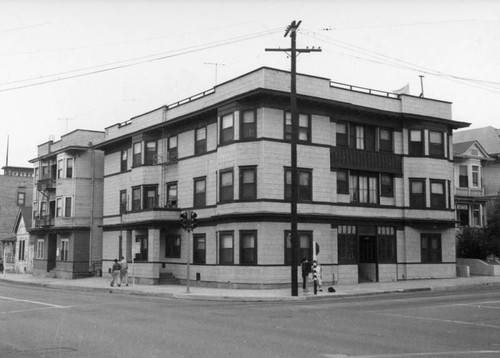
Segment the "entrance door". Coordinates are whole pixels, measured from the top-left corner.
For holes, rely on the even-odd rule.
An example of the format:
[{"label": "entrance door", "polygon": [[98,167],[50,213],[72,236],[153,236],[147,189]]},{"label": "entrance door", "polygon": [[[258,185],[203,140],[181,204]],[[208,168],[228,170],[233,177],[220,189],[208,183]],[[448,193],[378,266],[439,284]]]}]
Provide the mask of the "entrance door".
[{"label": "entrance door", "polygon": [[49,272],[56,267],[56,260],[57,240],[57,235],[55,234],[49,234],[48,238],[48,242],[47,263],[47,272]]},{"label": "entrance door", "polygon": [[359,255],[358,274],[359,282],[377,282],[378,280],[377,250],[377,243],[376,236],[359,236]]}]

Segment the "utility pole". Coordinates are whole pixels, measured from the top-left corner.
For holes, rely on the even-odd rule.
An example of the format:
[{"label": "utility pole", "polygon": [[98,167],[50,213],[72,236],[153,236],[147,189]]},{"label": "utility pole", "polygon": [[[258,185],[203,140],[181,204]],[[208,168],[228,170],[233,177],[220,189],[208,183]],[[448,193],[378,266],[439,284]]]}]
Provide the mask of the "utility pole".
[{"label": "utility pole", "polygon": [[298,191],[297,149],[298,133],[298,115],[297,104],[296,81],[296,58],[298,53],[320,52],[321,48],[313,49],[315,48],[296,49],[296,32],[302,21],[293,21],[287,28],[284,37],[287,37],[290,33],[291,43],[291,48],[285,49],[264,49],[268,51],[283,52],[290,53],[291,61],[291,119],[292,123],[291,154],[291,218],[291,291],[291,296],[298,296],[298,278],[297,271],[299,259],[298,255],[299,251],[299,241],[297,229],[298,224],[297,213]]},{"label": "utility pole", "polygon": [[209,65],[213,65],[215,68],[215,87],[217,84],[218,77],[217,74],[218,66],[225,66],[225,64],[221,63],[214,63],[210,62],[206,62],[203,64]]}]

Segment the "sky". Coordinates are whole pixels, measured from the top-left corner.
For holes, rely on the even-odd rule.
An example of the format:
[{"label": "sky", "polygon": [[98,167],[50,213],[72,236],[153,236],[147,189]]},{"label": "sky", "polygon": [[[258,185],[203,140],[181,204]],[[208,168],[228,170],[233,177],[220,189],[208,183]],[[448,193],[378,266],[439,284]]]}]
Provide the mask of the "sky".
[{"label": "sky", "polygon": [[12,166],[32,166],[28,161],[37,157],[37,146],[76,129],[103,130],[108,127],[159,107],[173,103],[263,66],[290,70],[290,59],[283,52],[266,52],[265,48],[290,47],[290,37],[284,37],[286,28],[293,20],[302,21],[297,34],[297,47],[321,47],[322,51],[298,55],[297,72],[327,78],[333,81],[390,92],[410,84],[410,95],[421,95],[421,75],[425,97],[452,102],[453,120],[472,123],[470,128],[489,126],[500,127],[500,47],[497,40],[500,29],[500,2],[493,0],[424,0],[416,1],[394,0],[299,0],[250,1],[228,0],[84,0],[1,0],[0,5],[0,167],[7,163],[7,140],[9,144],[8,164]]}]

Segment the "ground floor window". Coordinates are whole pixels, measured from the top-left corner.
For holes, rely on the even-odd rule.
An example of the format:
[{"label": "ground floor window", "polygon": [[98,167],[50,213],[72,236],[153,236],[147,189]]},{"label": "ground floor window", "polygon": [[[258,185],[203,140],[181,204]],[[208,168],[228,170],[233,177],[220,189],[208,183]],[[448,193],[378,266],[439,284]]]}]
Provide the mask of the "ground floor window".
[{"label": "ground floor window", "polygon": [[[311,231],[298,231],[298,235],[299,247],[298,246],[299,254],[299,261],[306,257],[310,261],[312,261],[313,257],[312,245],[313,235]],[[285,233],[285,265],[291,265],[292,261],[291,231],[286,230]]]},{"label": "ground floor window", "polygon": [[61,242],[61,246],[60,257],[61,261],[68,261],[69,247],[69,239],[62,239]]},{"label": "ground floor window", "polygon": [[442,262],[441,238],[441,234],[421,234],[421,263],[438,263]]},{"label": "ground floor window", "polygon": [[377,230],[378,262],[380,263],[396,263],[396,239],[394,227],[378,227]]},{"label": "ground floor window", "polygon": [[358,240],[356,232],[356,226],[343,225],[338,227],[338,264],[357,264],[358,260]]},{"label": "ground floor window", "polygon": [[204,234],[194,234],[193,237],[193,263],[196,264],[205,264],[206,262],[206,235]]},{"label": "ground floor window", "polygon": [[25,259],[25,240],[20,240],[19,243],[19,251],[18,258],[21,262],[22,261]]},{"label": "ground floor window", "polygon": [[37,240],[36,253],[36,258],[39,259],[44,259],[44,249],[45,243],[44,239],[39,239]]},{"label": "ground floor window", "polygon": [[138,261],[147,261],[148,259],[148,238],[145,234],[140,236],[136,236],[136,243],[139,243],[140,251],[140,252],[136,254],[135,260]]},{"label": "ground floor window", "polygon": [[253,265],[257,264],[257,231],[240,231],[240,265]]},{"label": "ground floor window", "polygon": [[229,232],[221,232],[219,235],[219,264],[234,264],[234,242],[233,231]]},{"label": "ground floor window", "polygon": [[166,237],[165,253],[165,257],[168,258],[180,258],[181,256],[181,237],[178,235],[170,235]]}]

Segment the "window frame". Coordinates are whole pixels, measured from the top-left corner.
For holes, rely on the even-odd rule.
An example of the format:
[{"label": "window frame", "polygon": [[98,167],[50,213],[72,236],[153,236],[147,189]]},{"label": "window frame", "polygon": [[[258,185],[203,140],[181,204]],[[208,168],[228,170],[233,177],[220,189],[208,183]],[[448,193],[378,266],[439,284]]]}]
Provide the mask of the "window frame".
[{"label": "window frame", "polygon": [[57,168],[57,179],[59,179],[63,178],[64,170],[64,161],[63,159],[59,159],[57,162],[58,167]]},{"label": "window frame", "polygon": [[[225,203],[234,201],[234,185],[235,187],[234,178],[234,171],[232,167],[228,169],[220,170],[219,173],[219,203]],[[231,181],[230,185],[225,185],[224,181],[227,180],[227,177],[230,177]]]},{"label": "window frame", "polygon": [[[218,237],[219,244],[218,251],[219,265],[234,265],[234,231],[220,231]],[[231,247],[226,247],[222,245],[227,242],[222,237],[231,237]]]},{"label": "window frame", "polygon": [[132,144],[132,166],[134,167],[141,166],[142,164],[142,142],[139,141]]},{"label": "window frame", "polygon": [[[442,263],[442,239],[441,234],[429,233],[421,233],[420,238],[420,243],[421,263]],[[434,239],[437,243],[436,248],[433,248],[433,243]]]},{"label": "window frame", "polygon": [[338,265],[357,265],[359,260],[359,242],[357,234],[357,227],[353,225],[342,225],[337,227],[337,239],[338,261]]},{"label": "window frame", "polygon": [[471,170],[472,168],[472,186],[476,188],[480,187],[480,166],[478,165],[472,165]]},{"label": "window frame", "polygon": [[140,243],[140,252],[135,254],[135,261],[146,262],[148,261],[148,235],[136,235],[135,240],[136,243]]},{"label": "window frame", "polygon": [[[207,206],[206,200],[207,189],[206,182],[206,177],[204,176],[204,177],[193,178],[193,207],[196,208],[202,208]],[[197,192],[197,183],[201,183],[202,181],[204,184],[204,190],[199,192]]]},{"label": "window frame", "polygon": [[[155,185],[143,185],[142,188],[142,209],[145,210],[149,210],[154,209],[158,207],[158,185],[154,184]],[[154,192],[154,196],[153,197],[149,196],[149,192]],[[152,202],[151,200],[152,197]]]},{"label": "window frame", "polygon": [[[415,209],[423,209],[427,208],[426,197],[426,179],[420,178],[410,178],[409,181],[409,200],[410,208]],[[418,183],[422,184],[422,193],[414,193],[413,190],[413,184],[417,184]]]},{"label": "window frame", "polygon": [[377,229],[377,262],[380,264],[393,264],[397,263],[397,246],[396,231],[394,227],[388,227],[378,226]]},{"label": "window frame", "polygon": [[74,172],[74,158],[67,158],[66,161],[66,178],[73,178]]},{"label": "window frame", "polygon": [[[193,234],[193,264],[206,264],[206,234],[202,234],[196,233],[198,234]],[[201,243],[203,243],[203,249],[200,249],[198,245]]]},{"label": "window frame", "polygon": [[[257,230],[240,230],[239,235],[240,233],[240,247],[239,245],[240,252],[240,265],[246,265],[248,266],[257,265],[258,261],[257,255],[258,253],[258,234]],[[245,238],[251,237],[252,241],[253,247],[245,247]],[[248,259],[249,255],[252,258]]]},{"label": "window frame", "polygon": [[[349,193],[349,170],[340,169],[336,171],[337,195],[338,194],[343,194],[348,195]],[[342,176],[345,176],[342,179],[340,175],[339,177],[339,173],[342,173]]]},{"label": "window frame", "polygon": [[36,259],[41,260],[43,260],[45,257],[45,240],[43,239],[37,239],[36,252]]},{"label": "window frame", "polygon": [[[308,260],[312,262],[313,258],[313,231],[305,230],[297,231],[299,245],[298,252],[299,262],[302,258],[307,257]],[[284,249],[284,259],[285,265],[291,265],[292,261],[291,242],[291,230],[285,230],[284,235]],[[305,237],[308,243],[309,247],[304,247],[303,244],[304,240],[301,239]]]},{"label": "window frame", "polygon": [[[64,218],[68,218],[73,217],[73,201],[71,196],[66,196],[68,197],[64,197]],[[69,210],[69,214],[68,212]]]},{"label": "window frame", "polygon": [[144,160],[144,165],[154,165],[155,163],[155,159],[157,158],[158,148],[158,144],[157,140],[147,140],[149,141],[145,141],[144,146],[145,153]]},{"label": "window frame", "polygon": [[[349,186],[350,202],[365,205],[379,205],[380,201],[379,184],[379,174],[369,172],[365,172],[349,171]],[[362,180],[366,180],[366,189],[361,188],[360,184]],[[366,191],[366,194],[362,191]],[[372,181],[375,180],[375,183]],[[366,200],[364,199],[366,196]]]},{"label": "window frame", "polygon": [[[170,182],[166,183],[166,207],[177,208],[178,206],[178,182],[176,181],[174,182]],[[175,188],[175,197],[171,196],[171,188]]]},{"label": "window frame", "polygon": [[18,249],[18,260],[23,261],[25,260],[25,255],[26,241],[25,239],[21,239],[19,240]]},{"label": "window frame", "polygon": [[[305,168],[297,168],[298,178],[297,186],[298,194],[298,202],[313,202],[313,170]],[[292,173],[292,169],[288,167],[285,167],[284,184],[284,201],[291,201],[292,197],[291,189]],[[309,179],[307,185],[301,185],[301,174],[307,174]],[[288,183],[288,178],[290,179]]]},{"label": "window frame", "polygon": [[[430,130],[428,131],[429,151],[429,157],[436,158],[444,158],[445,156],[445,133],[443,132]],[[435,134],[439,134],[439,137],[441,142],[437,143],[432,140],[432,135]]]},{"label": "window frame", "polygon": [[[240,111],[240,140],[246,140],[253,139],[257,137],[257,113],[256,109],[249,109]],[[246,114],[251,114],[252,120],[251,122],[245,122]]]},{"label": "window frame", "polygon": [[[388,128],[380,127],[378,129],[378,135],[379,143],[378,147],[379,151],[392,153],[394,152],[393,135],[393,130]],[[387,132],[389,136],[389,139],[384,139],[382,138],[382,134],[383,132]]]},{"label": "window frame", "polygon": [[126,172],[128,168],[128,149],[125,149],[120,152],[120,171],[122,172]]},{"label": "window frame", "polygon": [[[298,130],[297,137],[297,142],[307,143],[311,143],[312,139],[311,138],[311,114],[299,113],[298,116],[298,122],[297,126]],[[292,113],[285,110],[284,115],[284,141],[292,141]],[[300,125],[304,122],[300,121],[305,118],[306,120],[307,126]],[[301,135],[305,135],[307,139],[301,139]]]},{"label": "window frame", "polygon": [[[468,188],[469,186],[469,180],[468,169],[468,165],[459,165],[459,172],[458,170],[459,176],[459,187],[462,188]],[[463,173],[465,170],[465,176],[464,173]]]},{"label": "window frame", "polygon": [[65,262],[67,262],[69,258],[69,238],[62,238],[61,241],[60,257],[60,261]]},{"label": "window frame", "polygon": [[60,197],[56,198],[56,214],[55,216],[59,218],[63,217],[63,205],[62,207],[63,201],[63,197]]},{"label": "window frame", "polygon": [[[234,112],[220,116],[220,144],[222,145],[234,142],[235,138],[235,120]],[[226,120],[230,120],[229,126],[225,127],[226,123],[225,122]]]},{"label": "window frame", "polygon": [[[239,168],[239,200],[257,200],[257,166],[243,166]],[[245,182],[245,173],[249,173],[252,172],[253,182],[249,183]]]},{"label": "window frame", "polygon": [[25,206],[26,204],[26,193],[24,192],[17,192],[17,206]]},{"label": "window frame", "polygon": [[[409,156],[416,157],[420,157],[424,156],[424,135],[423,130],[419,129],[410,129],[408,132],[408,152]],[[412,140],[412,133],[417,133],[418,131],[421,140],[417,141]]]},{"label": "window frame", "polygon": [[[349,123],[340,121],[336,123],[336,146],[345,147],[349,147]],[[338,131],[339,125],[344,127],[345,129],[345,133],[342,133]]]},{"label": "window frame", "polygon": [[165,258],[181,258],[181,235],[177,234],[178,235],[168,234],[167,234],[165,238]]},{"label": "window frame", "polygon": [[119,195],[119,211],[121,215],[125,214],[127,211],[127,191],[125,188],[124,190],[120,190]]},{"label": "window frame", "polygon": [[[200,127],[195,129],[195,155],[203,154],[207,152],[207,137],[208,135],[206,126],[202,127]],[[204,138],[200,139],[199,138],[201,131],[205,132],[204,133]]]},{"label": "window frame", "polygon": [[[381,197],[394,198],[394,176],[391,174],[384,173],[380,173],[380,195]],[[384,183],[384,178],[390,181],[390,183]]]},{"label": "window frame", "polygon": [[[430,207],[434,209],[446,209],[446,189],[445,180],[430,179]],[[442,193],[435,193],[433,192],[433,188],[436,184],[440,185],[442,189]]]},{"label": "window frame", "polygon": [[[133,187],[132,188],[132,206],[131,210],[134,211],[140,211],[142,208],[142,193],[141,186],[135,186]],[[136,194],[139,193],[139,195],[137,199]]]}]

